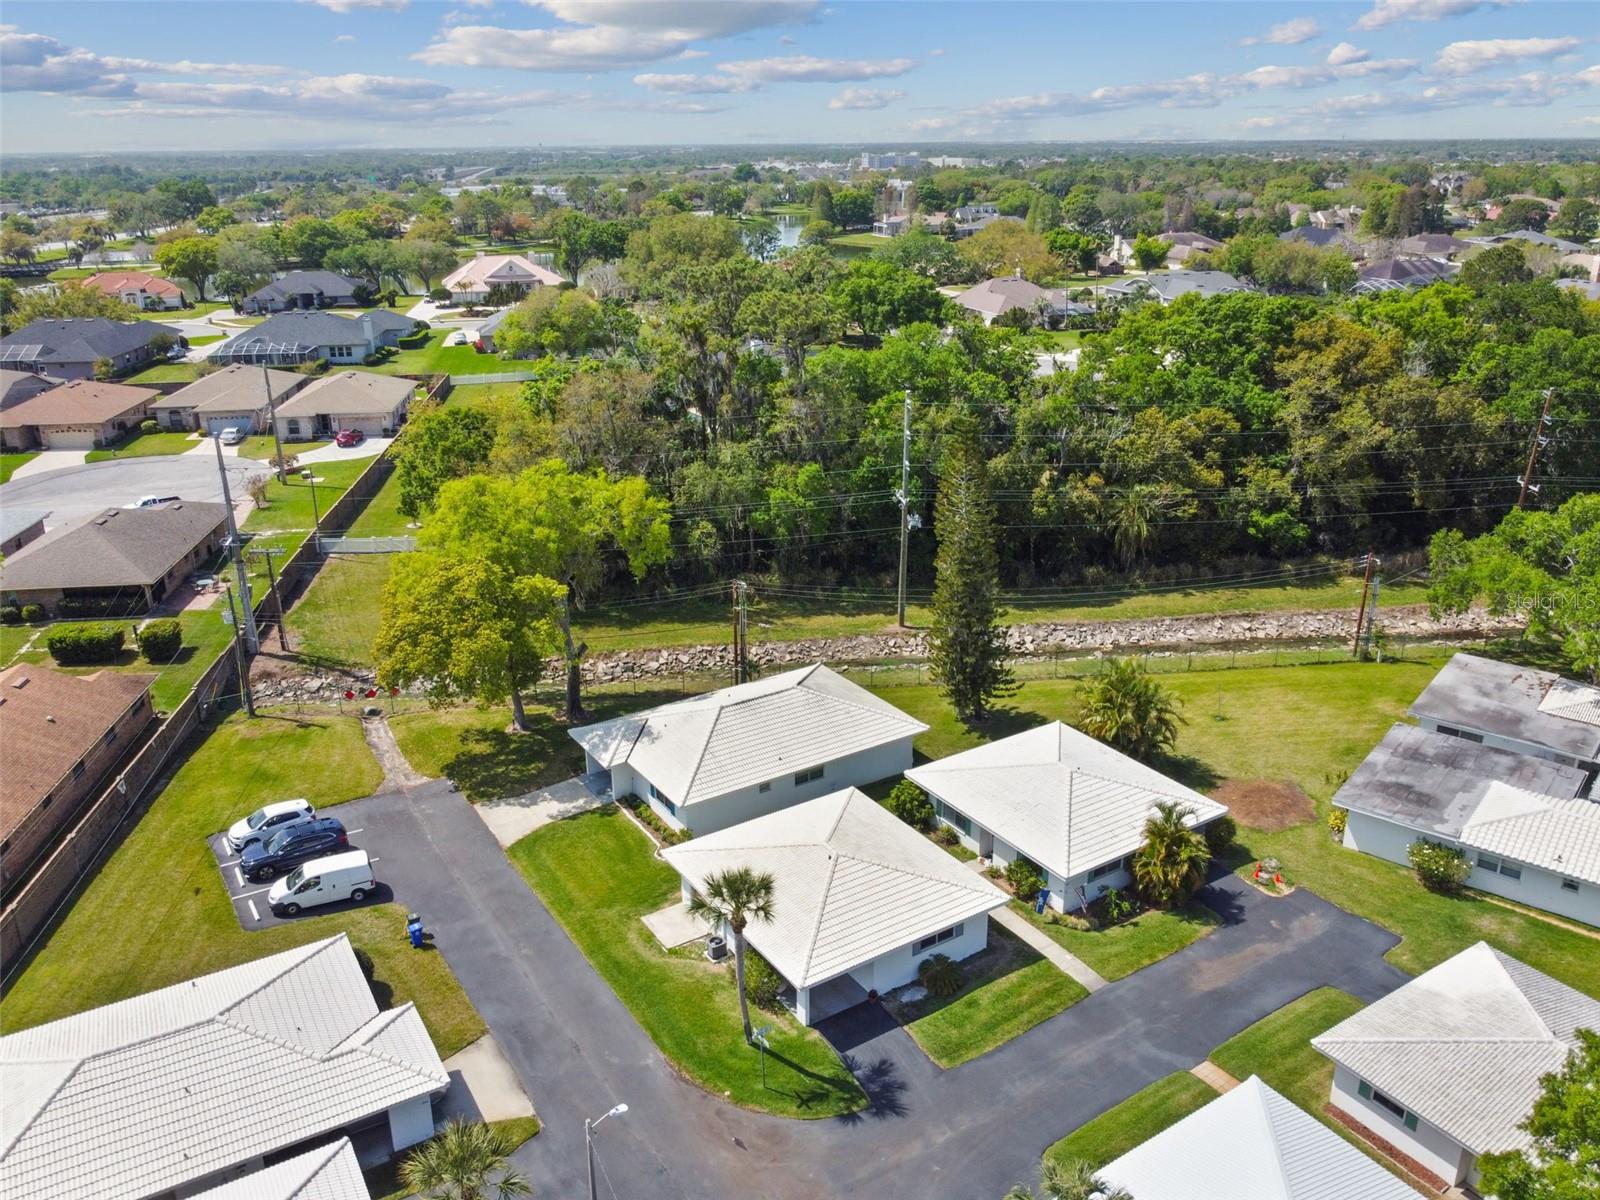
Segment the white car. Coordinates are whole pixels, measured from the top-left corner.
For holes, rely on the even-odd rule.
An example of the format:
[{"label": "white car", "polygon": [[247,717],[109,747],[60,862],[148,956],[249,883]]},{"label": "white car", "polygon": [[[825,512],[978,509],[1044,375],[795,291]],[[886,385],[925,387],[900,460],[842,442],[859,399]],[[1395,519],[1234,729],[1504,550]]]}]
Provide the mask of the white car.
[{"label": "white car", "polygon": [[230,826],[226,836],[229,849],[236,853],[241,852],[246,846],[270,836],[286,827],[315,818],[315,810],[308,800],[302,798],[268,804]]},{"label": "white car", "polygon": [[375,888],[369,857],[365,851],[357,849],[305,862],[268,888],[267,901],[273,911],[293,916],[303,909],[348,899],[355,902],[363,901]]},{"label": "white car", "polygon": [[246,434],[244,430],[238,427],[230,427],[221,431],[219,439],[223,445],[238,445],[246,439]]}]

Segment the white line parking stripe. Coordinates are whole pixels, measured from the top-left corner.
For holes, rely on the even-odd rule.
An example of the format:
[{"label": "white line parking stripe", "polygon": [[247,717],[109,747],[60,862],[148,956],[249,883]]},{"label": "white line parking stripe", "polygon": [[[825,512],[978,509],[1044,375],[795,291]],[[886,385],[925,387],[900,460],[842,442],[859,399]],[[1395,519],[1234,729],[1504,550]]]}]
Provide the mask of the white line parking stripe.
[{"label": "white line parking stripe", "polygon": [[241,869],[237,866],[235,866],[235,872],[239,887],[245,887],[245,881]]},{"label": "white line parking stripe", "polygon": [[223,867],[236,864],[242,860],[236,858],[221,859],[219,864]]},{"label": "white line parking stripe", "polygon": [[348,829],[347,832],[348,835],[352,835],[360,833],[364,831],[364,828]]},{"label": "white line parking stripe", "polygon": [[270,888],[261,888],[254,891],[240,894],[234,897],[236,901],[240,899],[247,899],[252,896],[261,894],[270,890]]},{"label": "white line parking stripe", "polygon": [[251,914],[252,920],[256,921],[260,921],[260,915],[253,900],[249,900],[248,904]]}]

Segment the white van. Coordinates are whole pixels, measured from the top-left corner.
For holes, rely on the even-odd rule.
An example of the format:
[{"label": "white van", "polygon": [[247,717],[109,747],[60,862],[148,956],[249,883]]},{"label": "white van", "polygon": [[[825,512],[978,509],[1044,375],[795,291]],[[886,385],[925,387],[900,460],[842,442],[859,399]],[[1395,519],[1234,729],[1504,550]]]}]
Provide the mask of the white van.
[{"label": "white van", "polygon": [[376,888],[368,855],[364,850],[351,850],[304,863],[273,884],[268,891],[268,902],[273,911],[293,916],[303,909],[343,900],[362,901]]}]

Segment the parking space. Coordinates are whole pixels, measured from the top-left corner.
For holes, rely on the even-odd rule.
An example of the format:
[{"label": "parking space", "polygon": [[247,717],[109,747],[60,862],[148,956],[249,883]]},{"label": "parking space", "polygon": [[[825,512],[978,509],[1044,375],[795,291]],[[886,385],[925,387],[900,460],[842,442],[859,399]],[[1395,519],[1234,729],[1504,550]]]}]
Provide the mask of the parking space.
[{"label": "parking space", "polygon": [[338,806],[320,815],[336,817],[345,824],[350,849],[360,849],[368,852],[376,887],[360,902],[347,900],[304,909],[294,916],[274,914],[267,901],[267,893],[275,880],[253,882],[245,877],[240,867],[239,856],[229,850],[223,830],[208,838],[208,843],[216,859],[224,886],[233,902],[236,915],[245,931],[253,931],[375,904],[385,903],[396,899],[393,889],[385,880],[386,867],[395,863],[400,841],[393,833],[386,839],[382,816],[369,824],[357,810],[345,813],[346,806]]}]

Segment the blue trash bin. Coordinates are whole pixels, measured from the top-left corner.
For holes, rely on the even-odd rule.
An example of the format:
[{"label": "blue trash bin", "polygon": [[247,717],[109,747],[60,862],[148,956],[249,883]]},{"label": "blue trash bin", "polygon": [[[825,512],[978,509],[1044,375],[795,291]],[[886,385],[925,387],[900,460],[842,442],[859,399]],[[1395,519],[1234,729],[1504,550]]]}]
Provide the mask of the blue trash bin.
[{"label": "blue trash bin", "polygon": [[419,915],[413,913],[408,915],[407,930],[411,944],[415,948],[424,948],[424,926]]},{"label": "blue trash bin", "polygon": [[1049,900],[1050,894],[1049,889],[1042,889],[1036,898],[1035,907],[1036,913],[1042,914]]}]

